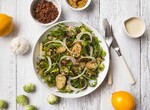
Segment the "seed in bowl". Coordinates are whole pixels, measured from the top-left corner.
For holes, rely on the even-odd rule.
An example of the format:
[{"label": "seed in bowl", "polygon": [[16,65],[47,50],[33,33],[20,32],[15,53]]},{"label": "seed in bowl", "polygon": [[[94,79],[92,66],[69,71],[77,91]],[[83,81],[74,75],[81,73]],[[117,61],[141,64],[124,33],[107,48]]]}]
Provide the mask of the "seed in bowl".
[{"label": "seed in bowl", "polygon": [[34,18],[36,18],[39,22],[44,23],[49,23],[53,21],[57,18],[59,13],[57,7],[53,4],[54,3],[49,1],[43,0],[42,0],[37,4],[35,5],[34,10]]},{"label": "seed in bowl", "polygon": [[71,7],[76,8],[82,8],[86,5],[87,1],[88,0],[68,0],[68,3]]}]

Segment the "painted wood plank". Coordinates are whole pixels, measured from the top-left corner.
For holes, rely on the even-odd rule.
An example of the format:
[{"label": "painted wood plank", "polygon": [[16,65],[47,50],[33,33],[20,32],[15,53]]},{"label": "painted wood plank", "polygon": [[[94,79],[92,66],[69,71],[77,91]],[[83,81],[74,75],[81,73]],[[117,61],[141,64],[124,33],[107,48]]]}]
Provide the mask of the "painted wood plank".
[{"label": "painted wood plank", "polygon": [[[136,110],[147,110],[150,108],[149,104],[149,89],[147,89],[149,82],[149,46],[149,34],[148,30],[147,31],[142,39],[134,39],[129,38],[123,33],[121,24],[126,17],[138,15],[142,16],[146,22],[147,28],[148,29],[149,25],[149,7],[150,5],[148,0],[141,0],[141,5],[139,0],[110,0],[112,1],[106,0],[93,0],[92,4],[85,11],[77,12],[70,10],[65,4],[63,0],[62,3],[63,13],[60,20],[78,20],[86,22],[102,32],[102,27],[100,23],[105,16],[112,22],[114,30],[115,35],[119,44],[121,48],[122,53],[134,76],[137,82],[135,86],[130,86],[127,81],[122,67],[117,57],[116,53],[112,49],[113,57],[112,55],[113,61],[112,59],[113,64],[112,71],[114,75],[114,83],[112,86],[108,86],[105,81],[100,88],[91,94],[82,98],[76,99],[61,99],[61,101],[58,105],[52,106],[48,105],[46,98],[49,93],[48,89],[44,87],[36,77],[32,67],[32,63],[31,52],[38,36],[45,28],[38,25],[32,20],[29,14],[29,6],[31,1],[24,1],[26,0],[19,1],[13,0],[14,2],[7,0],[3,1],[0,1],[0,12],[6,13],[14,17],[16,27],[14,32],[6,38],[0,38],[0,51],[4,51],[0,54],[1,61],[0,66],[1,70],[0,79],[0,87],[2,88],[0,92],[0,98],[6,99],[9,103],[9,110],[15,110],[16,108],[15,100],[16,94],[16,90],[18,95],[22,94],[26,94],[30,99],[30,103],[37,106],[40,110],[45,110],[49,109],[56,110],[86,110],[105,110],[112,110],[111,102],[110,101],[111,93],[118,90],[126,90],[132,93],[136,98],[137,103]],[[28,39],[31,45],[31,49],[26,55],[22,56],[14,56],[9,50],[9,46],[4,44],[9,44],[12,38],[12,36],[16,37],[23,37]],[[27,94],[22,90],[23,85],[28,82],[34,82],[37,86],[37,90],[35,94]],[[23,108],[18,105],[18,110],[23,110]],[[16,89],[16,80],[17,82],[17,90]],[[141,49],[141,55],[139,54]],[[17,73],[17,79],[16,76],[16,71]],[[17,13],[15,12],[17,8]],[[8,51],[3,50],[7,49]]]},{"label": "painted wood plank", "polygon": [[[0,66],[0,99],[3,99],[7,101],[8,103],[8,110],[14,110],[16,109],[16,105],[15,101],[16,97],[16,56],[12,54],[12,52],[10,50],[10,42],[12,38],[16,36],[16,30],[12,30],[14,31],[9,35],[5,37],[1,38],[0,39],[0,53],[1,51],[0,58],[1,61]],[[8,0],[4,0],[6,1],[0,1],[0,13],[4,13],[13,17],[14,24],[16,24],[17,21],[16,16],[16,0],[12,0],[11,2]],[[10,7],[5,7],[8,6]]]},{"label": "painted wood plank", "polygon": [[118,57],[114,50],[112,50],[112,66],[111,71],[113,74],[113,85],[111,86],[107,85],[107,81],[104,82],[101,88],[102,88],[101,93],[101,108],[102,110],[106,109],[107,110],[111,110],[113,109],[111,103],[111,97],[113,92],[123,90],[131,92],[135,97],[136,99],[136,110],[141,110],[140,107],[140,39],[133,39],[129,38],[124,34],[122,26],[124,19],[129,17],[132,16],[136,16],[140,15],[140,11],[139,13],[140,7],[140,1],[138,0],[110,0],[101,0],[100,5],[101,3],[100,10],[100,16],[101,22],[104,17],[109,19],[113,26],[114,34],[115,35],[119,45],[120,45],[121,50],[122,54],[126,61],[136,81],[136,84],[134,85],[129,85],[127,80],[126,75],[120,62],[118,59]]},{"label": "painted wood plank", "polygon": [[150,2],[147,0],[141,0],[141,7],[142,7],[141,11],[141,15],[144,20],[146,24],[146,28],[147,28],[145,33],[141,38],[141,110],[149,110],[150,108],[150,104],[149,106],[150,100],[150,91],[149,87],[150,77],[150,30],[149,32],[150,24],[150,14],[149,16],[150,10]]}]

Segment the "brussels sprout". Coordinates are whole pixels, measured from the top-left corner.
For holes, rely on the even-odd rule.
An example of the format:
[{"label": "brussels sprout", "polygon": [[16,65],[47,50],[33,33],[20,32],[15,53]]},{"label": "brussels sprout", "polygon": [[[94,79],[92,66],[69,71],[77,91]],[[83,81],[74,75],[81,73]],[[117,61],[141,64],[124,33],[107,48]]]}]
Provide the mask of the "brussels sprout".
[{"label": "brussels sprout", "polygon": [[102,53],[102,57],[105,57],[106,55],[106,51],[103,50]]},{"label": "brussels sprout", "polygon": [[36,107],[32,105],[26,105],[24,109],[25,110],[36,110]]},{"label": "brussels sprout", "polygon": [[6,108],[7,108],[7,102],[1,99],[0,100],[0,110],[2,110]]},{"label": "brussels sprout", "polygon": [[88,82],[90,87],[95,87],[97,84],[97,80],[95,79],[90,79]]},{"label": "brussels sprout", "polygon": [[89,41],[83,41],[82,44],[84,46],[88,46],[89,45]]},{"label": "brussels sprout", "polygon": [[97,56],[96,61],[98,65],[102,63],[101,62],[104,60],[102,58],[98,57]]},{"label": "brussels sprout", "polygon": [[17,104],[24,106],[28,104],[29,102],[29,100],[27,96],[23,95],[18,95],[20,96],[17,96],[16,100]]},{"label": "brussels sprout", "polygon": [[100,64],[99,66],[99,70],[102,71],[104,70],[105,66],[104,64]]},{"label": "brussels sprout", "polygon": [[56,67],[49,72],[51,73],[59,73],[59,69],[60,68]]},{"label": "brussels sprout", "polygon": [[29,84],[25,84],[23,88],[25,92],[30,93],[30,92],[34,92],[35,90],[35,85],[31,83],[27,83]]},{"label": "brussels sprout", "polygon": [[69,73],[69,69],[67,67],[63,66],[60,68],[60,73],[63,74],[68,74]]},{"label": "brussels sprout", "polygon": [[86,26],[84,25],[86,24],[82,24],[82,26],[80,26],[80,31],[82,32],[86,32],[87,31],[91,33],[92,31]]},{"label": "brussels sprout", "polygon": [[72,93],[71,92],[73,91],[69,88],[68,84],[65,88],[66,92]]},{"label": "brussels sprout", "polygon": [[52,105],[56,104],[57,103],[59,98],[56,96],[52,94],[50,94],[47,99],[48,103]]},{"label": "brussels sprout", "polygon": [[77,33],[75,27],[69,26],[67,29],[67,35],[70,37],[75,36]]}]

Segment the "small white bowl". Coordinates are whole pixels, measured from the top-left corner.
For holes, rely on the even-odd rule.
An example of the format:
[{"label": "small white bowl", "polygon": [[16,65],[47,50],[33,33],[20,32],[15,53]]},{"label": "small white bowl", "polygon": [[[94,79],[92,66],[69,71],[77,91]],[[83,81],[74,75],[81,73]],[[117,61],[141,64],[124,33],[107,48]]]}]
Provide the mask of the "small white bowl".
[{"label": "small white bowl", "polygon": [[[124,32],[126,33],[128,37],[133,38],[138,38],[142,36],[145,32],[146,28],[145,22],[143,21],[144,20],[139,17],[129,17],[128,19],[124,20],[123,25]],[[126,26],[126,22],[130,20],[131,19],[136,19],[140,20],[143,26],[143,30],[142,28],[141,33],[138,34],[140,35],[131,35],[127,30]]]},{"label": "small white bowl", "polygon": [[39,21],[35,18],[34,19],[33,13],[34,15],[34,6],[42,0],[34,0],[31,2],[30,9],[30,13],[34,21],[39,24],[43,26],[49,26],[53,24],[60,18],[61,12],[62,11],[61,8],[60,2],[57,1],[59,0],[47,0],[45,1],[50,1],[51,2],[57,7],[58,11],[59,12],[57,17],[54,21],[47,23],[43,23]]},{"label": "small white bowl", "polygon": [[87,2],[85,6],[81,8],[73,8],[73,7],[69,5],[68,0],[65,0],[66,3],[68,7],[72,9],[73,10],[77,11],[81,11],[85,9],[90,5],[91,1],[92,0],[87,0]]}]

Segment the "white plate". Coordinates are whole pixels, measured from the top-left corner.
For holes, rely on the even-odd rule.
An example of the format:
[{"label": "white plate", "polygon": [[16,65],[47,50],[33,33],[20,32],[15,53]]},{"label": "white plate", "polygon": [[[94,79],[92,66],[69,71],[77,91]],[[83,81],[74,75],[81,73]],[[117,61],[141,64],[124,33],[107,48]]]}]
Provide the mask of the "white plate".
[{"label": "white plate", "polygon": [[[56,87],[49,88],[42,80],[39,76],[36,71],[36,67],[35,67],[37,60],[38,55],[39,57],[39,43],[41,43],[42,42],[44,38],[43,35],[44,35],[52,28],[58,24],[58,23],[57,23],[56,23],[45,30],[42,35],[41,34],[34,48],[33,55],[33,64],[35,72],[37,76],[42,83],[42,84],[46,86],[50,92],[60,97],[67,98],[76,98],[84,96],[92,92],[101,85],[101,84],[105,78],[107,74],[109,66],[109,54],[107,46],[103,38],[99,33],[99,32],[90,26],[86,24],[85,25],[91,29],[96,36],[98,36],[99,40],[101,40],[101,43],[100,44],[105,51],[106,51],[106,55],[105,59],[103,63],[104,63],[105,67],[104,71],[100,72],[98,76],[98,80],[96,81],[98,81],[96,87],[86,87],[88,88],[84,90],[79,92],[80,93],[71,93],[73,94],[66,93],[62,93],[58,91]],[[80,22],[74,21],[61,21],[63,22],[58,22],[60,23],[64,23],[65,25],[72,26],[80,26],[81,24]]]}]

